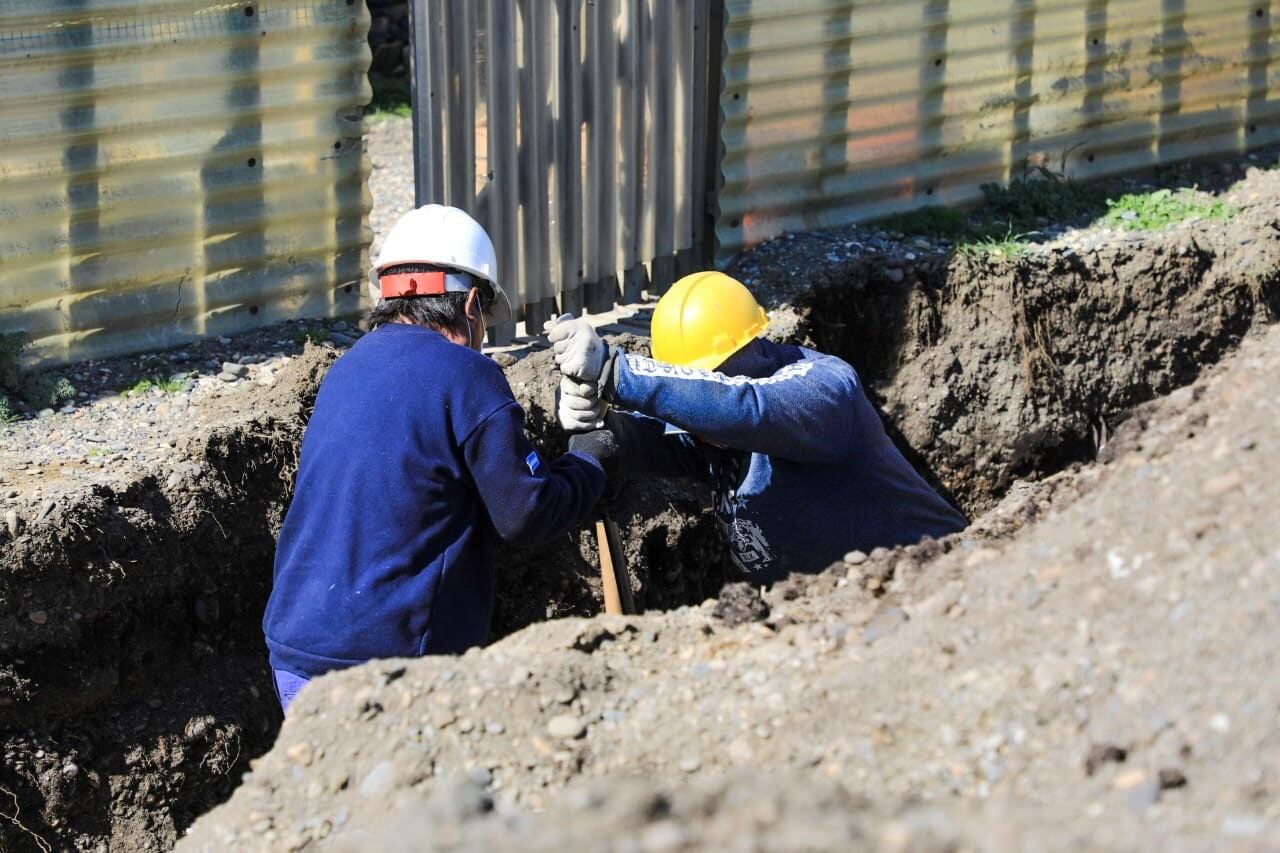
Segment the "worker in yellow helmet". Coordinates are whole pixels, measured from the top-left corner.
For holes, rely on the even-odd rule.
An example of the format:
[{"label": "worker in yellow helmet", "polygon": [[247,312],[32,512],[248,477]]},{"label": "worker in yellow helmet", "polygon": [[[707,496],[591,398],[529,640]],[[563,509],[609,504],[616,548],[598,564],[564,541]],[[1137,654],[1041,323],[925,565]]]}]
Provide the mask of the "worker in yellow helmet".
[{"label": "worker in yellow helmet", "polygon": [[925,536],[939,537],[964,529],[967,520],[925,482],[891,442],[854,369],[843,360],[799,346],[778,344],[761,338],[769,319],[745,285],[719,272],[701,272],[680,280],[658,302],[652,320],[652,358],[618,352],[604,343],[587,321],[564,316],[546,325],[563,378],[558,419],[567,430],[579,431],[607,424],[622,446],[623,473],[696,477],[709,482],[733,562],[749,580],[767,582],[793,571],[819,571],[848,552],[915,543]]}]

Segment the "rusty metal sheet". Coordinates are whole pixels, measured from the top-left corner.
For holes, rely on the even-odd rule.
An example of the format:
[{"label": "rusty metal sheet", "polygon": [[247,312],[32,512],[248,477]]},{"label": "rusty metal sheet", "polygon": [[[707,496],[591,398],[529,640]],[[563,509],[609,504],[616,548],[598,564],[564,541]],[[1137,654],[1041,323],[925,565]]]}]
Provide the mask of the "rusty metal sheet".
[{"label": "rusty metal sheet", "polygon": [[723,186],[718,197],[718,256],[723,262],[741,249],[788,230],[836,226],[934,204],[964,204],[980,199],[982,183],[1008,180],[1040,165],[1074,178],[1096,178],[1189,158],[1235,153],[1280,141],[1280,105],[1270,92],[1280,74],[1276,59],[1277,15],[1270,4],[1235,0],[868,0],[727,0],[722,107]]},{"label": "rusty metal sheet", "polygon": [[369,101],[366,4],[349,0],[245,0],[233,3],[204,0],[14,0],[0,5],[0,332],[25,332],[38,359],[70,361],[180,345],[203,336],[228,334],[294,317],[334,316],[358,311],[368,242],[368,162],[363,150],[361,105]]}]

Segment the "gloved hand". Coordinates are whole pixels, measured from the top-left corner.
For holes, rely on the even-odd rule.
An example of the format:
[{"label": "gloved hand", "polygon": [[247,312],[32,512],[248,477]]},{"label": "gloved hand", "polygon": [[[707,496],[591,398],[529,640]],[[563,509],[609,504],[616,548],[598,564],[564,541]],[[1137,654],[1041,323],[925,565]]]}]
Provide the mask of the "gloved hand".
[{"label": "gloved hand", "polygon": [[544,324],[544,330],[553,346],[557,366],[565,376],[599,385],[608,355],[608,348],[588,321],[583,318],[574,318],[568,313]]},{"label": "gloved hand", "polygon": [[619,476],[619,463],[621,455],[621,448],[613,432],[608,429],[595,429],[589,432],[575,434],[569,439],[568,450],[589,456],[597,461],[603,469],[606,477],[605,491],[601,499],[601,506],[607,508],[616,502],[621,493],[622,480]]},{"label": "gloved hand", "polygon": [[563,376],[558,391],[557,411],[559,423],[564,430],[571,433],[594,430],[602,427],[607,405],[600,399],[598,386],[592,383],[579,381],[567,376]]}]

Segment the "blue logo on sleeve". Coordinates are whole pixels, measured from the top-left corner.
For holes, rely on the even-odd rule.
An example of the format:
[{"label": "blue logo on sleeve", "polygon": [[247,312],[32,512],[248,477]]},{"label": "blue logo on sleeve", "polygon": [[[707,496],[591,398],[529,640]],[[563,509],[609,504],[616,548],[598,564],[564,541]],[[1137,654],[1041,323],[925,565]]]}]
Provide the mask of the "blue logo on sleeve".
[{"label": "blue logo on sleeve", "polygon": [[525,460],[526,464],[529,469],[530,473],[536,475],[541,463],[536,450],[527,456]]}]

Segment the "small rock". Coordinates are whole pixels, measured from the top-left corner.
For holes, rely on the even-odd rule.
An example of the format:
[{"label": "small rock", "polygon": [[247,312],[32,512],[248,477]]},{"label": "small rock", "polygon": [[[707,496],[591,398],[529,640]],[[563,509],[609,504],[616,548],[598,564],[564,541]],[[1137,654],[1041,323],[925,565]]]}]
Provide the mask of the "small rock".
[{"label": "small rock", "polygon": [[1227,733],[1231,727],[1231,722],[1230,718],[1227,714],[1219,712],[1213,715],[1209,722],[1210,728],[1216,732],[1223,734]]},{"label": "small rock", "polygon": [[1127,798],[1127,805],[1134,814],[1142,815],[1159,800],[1161,788],[1158,782],[1152,779],[1147,779],[1130,789]]},{"label": "small rock", "polygon": [[867,554],[859,550],[854,550],[845,554],[843,559],[845,563],[852,565],[859,565],[866,562],[868,558]]},{"label": "small rock", "polygon": [[1161,790],[1168,790],[1181,788],[1187,786],[1187,779],[1184,773],[1178,768],[1163,768],[1158,771],[1158,779]]},{"label": "small rock", "polygon": [[885,270],[885,275],[892,283],[901,283],[905,278],[905,274],[903,270],[896,268],[890,268]]},{"label": "small rock", "polygon": [[227,337],[218,337],[218,343],[224,346],[230,345],[232,342],[231,338]]},{"label": "small rock", "polygon": [[693,773],[698,771],[701,766],[700,760],[695,756],[683,758],[679,764],[679,769],[686,773]]},{"label": "small rock", "polygon": [[1127,750],[1113,744],[1096,744],[1090,750],[1085,760],[1084,767],[1087,776],[1093,776],[1102,765],[1108,763],[1124,763],[1127,758]]},{"label": "small rock", "polygon": [[862,634],[862,641],[869,645],[897,630],[908,618],[906,613],[901,608],[893,607],[885,610],[873,618],[865,627]]},{"label": "small rock", "polygon": [[553,717],[548,721],[547,728],[548,733],[555,737],[565,739],[575,739],[583,736],[586,730],[586,726],[580,718],[569,715],[558,715]]},{"label": "small rock", "polygon": [[289,747],[286,751],[286,755],[297,764],[303,767],[310,766],[314,758],[314,750],[310,743],[304,741]]},{"label": "small rock", "polygon": [[43,504],[37,516],[37,521],[42,521],[50,515],[56,507],[56,502],[53,500],[46,500]]},{"label": "small rock", "polygon": [[12,510],[8,510],[5,514],[5,521],[6,527],[11,537],[15,538],[19,535],[22,525],[22,520],[16,511]]},{"label": "small rock", "polygon": [[46,611],[41,610],[31,611],[28,617],[32,623],[38,626],[46,625],[48,618]]},{"label": "small rock", "polygon": [[389,792],[393,784],[394,769],[390,761],[385,760],[380,762],[365,776],[360,785],[359,790],[361,795],[372,798],[382,796]]},{"label": "small rock", "polygon": [[1266,828],[1266,822],[1263,818],[1253,815],[1232,815],[1224,819],[1220,826],[1221,834],[1231,837],[1241,838],[1259,836]]},{"label": "small rock", "polygon": [[247,365],[241,364],[234,362],[222,362],[222,373],[230,374],[238,378],[248,375],[249,369]]},{"label": "small rock", "polygon": [[222,381],[228,383],[235,383],[240,379],[235,375],[225,371],[218,374],[217,378]]},{"label": "small rock", "polygon": [[1239,471],[1231,471],[1205,481],[1202,487],[1202,493],[1207,497],[1219,497],[1241,486],[1243,482],[1243,477]]},{"label": "small rock", "polygon": [[350,346],[356,343],[356,339],[344,334],[333,332],[328,335],[328,339],[337,346]]}]

